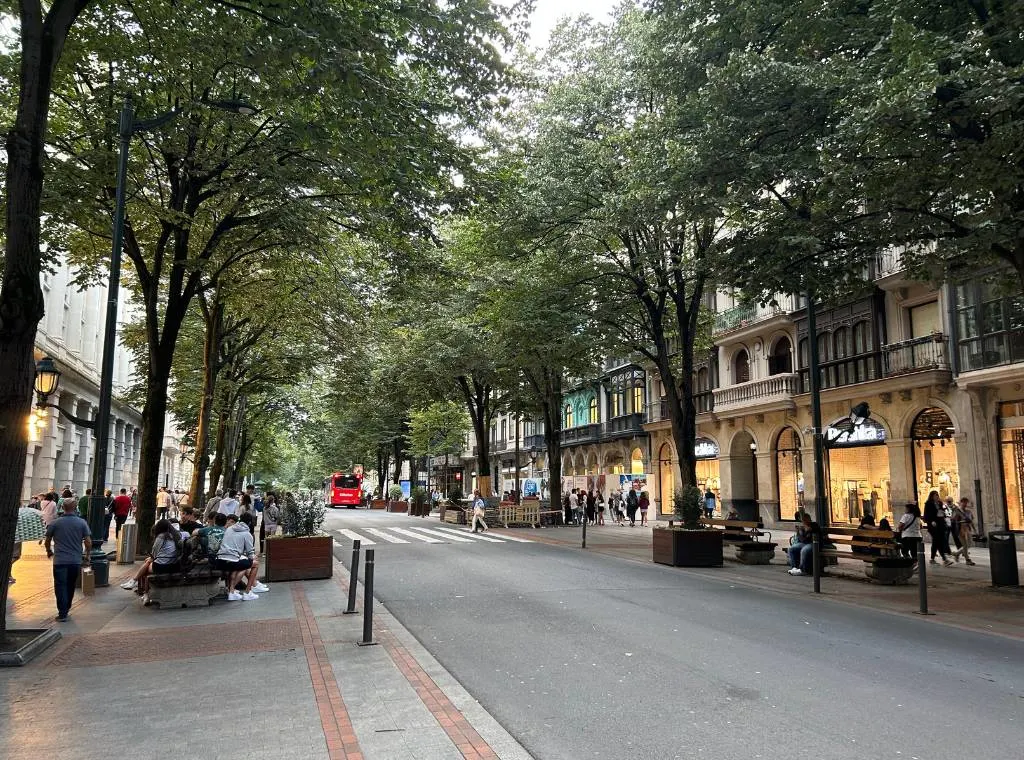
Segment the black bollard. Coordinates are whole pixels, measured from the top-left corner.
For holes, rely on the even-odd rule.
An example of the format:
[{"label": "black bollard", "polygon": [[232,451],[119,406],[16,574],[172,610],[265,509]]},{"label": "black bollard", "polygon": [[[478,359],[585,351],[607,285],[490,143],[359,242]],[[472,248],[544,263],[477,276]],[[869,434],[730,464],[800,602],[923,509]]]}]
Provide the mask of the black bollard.
[{"label": "black bollard", "polygon": [[586,549],[586,535],[587,523],[588,521],[585,514],[582,521],[582,548]]},{"label": "black bollard", "polygon": [[363,640],[357,644],[360,646],[368,646],[376,644],[372,639],[373,590],[374,563],[374,549],[368,549],[366,553],[364,587],[364,601]]},{"label": "black bollard", "polygon": [[358,567],[359,563],[361,542],[359,539],[355,539],[353,545],[353,551],[351,563],[351,568],[349,584],[348,605],[342,614],[354,614],[356,610],[357,584],[358,578]]},{"label": "black bollard", "polygon": [[917,561],[919,577],[919,610],[918,614],[927,615],[933,615],[928,611],[927,590],[927,575],[925,557],[925,548],[923,538],[918,541],[917,557]]},{"label": "black bollard", "polygon": [[820,545],[817,534],[812,534],[812,559],[813,589],[815,593],[820,593],[821,589],[821,568]]}]

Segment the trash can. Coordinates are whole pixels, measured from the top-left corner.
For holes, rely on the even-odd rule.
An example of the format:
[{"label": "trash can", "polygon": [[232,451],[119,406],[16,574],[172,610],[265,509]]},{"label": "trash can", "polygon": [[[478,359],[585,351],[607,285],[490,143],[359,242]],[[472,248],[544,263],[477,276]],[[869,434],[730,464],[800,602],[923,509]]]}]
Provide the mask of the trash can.
[{"label": "trash can", "polygon": [[1018,586],[1019,582],[1015,540],[1014,534],[1007,532],[992,532],[988,534],[992,584],[996,586]]},{"label": "trash can", "polygon": [[131,522],[126,522],[121,528],[118,541],[116,559],[117,564],[133,564],[135,560],[135,551],[137,540],[137,524],[133,521]]}]

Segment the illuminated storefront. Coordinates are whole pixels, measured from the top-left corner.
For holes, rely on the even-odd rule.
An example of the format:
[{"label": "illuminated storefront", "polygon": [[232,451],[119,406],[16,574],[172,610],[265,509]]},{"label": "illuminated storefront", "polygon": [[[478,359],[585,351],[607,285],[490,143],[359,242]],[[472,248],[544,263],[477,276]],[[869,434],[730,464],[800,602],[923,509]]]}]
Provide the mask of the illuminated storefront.
[{"label": "illuminated storefront", "polygon": [[943,500],[950,497],[959,502],[960,496],[960,482],[957,458],[957,445],[953,437],[954,427],[947,413],[940,408],[932,407],[921,411],[915,419],[911,429],[911,437],[913,445],[914,479],[917,502],[922,509],[930,493],[935,490]]},{"label": "illuminated storefront", "polygon": [[800,437],[792,427],[787,427],[779,434],[776,450],[776,467],[779,509],[778,520],[792,520],[804,503],[804,479]]},{"label": "illuminated storefront", "polygon": [[888,452],[886,446],[886,431],[877,421],[870,419],[861,425],[845,430],[830,427],[826,430],[828,454],[827,458],[830,516],[831,523],[858,523],[865,514],[872,514],[877,521],[884,517],[892,522],[893,518],[890,500],[890,477]]},{"label": "illuminated storefront", "polygon": [[1024,531],[1024,456],[1024,401],[1001,403],[999,420],[1001,466],[1007,514],[1007,528],[1016,531]]},{"label": "illuminated storefront", "polygon": [[719,445],[707,438],[698,438],[695,443],[696,471],[696,482],[698,487],[705,492],[709,490],[714,493],[716,500],[715,516],[721,517],[721,487],[719,453]]}]

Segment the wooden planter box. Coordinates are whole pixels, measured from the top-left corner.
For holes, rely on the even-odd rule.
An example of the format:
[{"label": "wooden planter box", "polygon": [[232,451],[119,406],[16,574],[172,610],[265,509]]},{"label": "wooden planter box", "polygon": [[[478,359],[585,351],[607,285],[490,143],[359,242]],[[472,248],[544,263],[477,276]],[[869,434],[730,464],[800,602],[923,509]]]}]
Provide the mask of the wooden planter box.
[{"label": "wooden planter box", "polygon": [[265,575],[267,582],[274,582],[331,578],[333,573],[333,540],[329,535],[297,538],[281,537],[268,539],[265,543]]},{"label": "wooden planter box", "polygon": [[408,509],[408,505],[406,502],[398,501],[393,501],[388,503],[387,507],[387,511],[393,513],[406,513]]},{"label": "wooden planter box", "polygon": [[653,528],[653,562],[674,566],[695,567],[723,566],[722,530],[686,530],[674,528]]},{"label": "wooden planter box", "polygon": [[386,509],[388,503],[387,500],[381,499],[375,499],[371,501],[371,509],[376,510],[382,510]]}]

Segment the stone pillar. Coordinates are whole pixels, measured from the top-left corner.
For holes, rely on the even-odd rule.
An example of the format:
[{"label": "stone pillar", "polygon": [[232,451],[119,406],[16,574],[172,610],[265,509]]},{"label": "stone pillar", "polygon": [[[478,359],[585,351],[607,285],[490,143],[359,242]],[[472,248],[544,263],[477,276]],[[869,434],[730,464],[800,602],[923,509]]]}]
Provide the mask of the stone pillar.
[{"label": "stone pillar", "polygon": [[886,445],[889,461],[889,475],[890,487],[887,496],[886,510],[879,514],[875,515],[876,522],[886,516],[892,525],[895,519],[897,522],[904,512],[904,505],[909,502],[914,501],[915,487],[914,480],[913,443],[911,439],[892,438],[888,440]]},{"label": "stone pillar", "polygon": [[[60,416],[54,409],[58,431],[57,438],[57,445],[61,452],[60,461],[56,464],[54,477],[57,481],[58,489],[69,484],[74,488],[74,471],[76,447],[76,433],[77,427],[71,422]],[[73,412],[77,404],[77,397],[70,393],[65,393],[64,399],[61,405],[66,411]]]},{"label": "stone pillar", "polygon": [[[804,484],[803,501],[803,509],[810,514],[812,518],[817,519],[815,512],[815,502],[818,485],[815,479],[813,436],[808,435],[804,437],[807,444],[801,448],[801,459]],[[828,503],[828,494],[827,486],[824,490],[825,514],[827,518],[830,514],[830,509]],[[826,465],[825,474],[828,478],[828,469]]]},{"label": "stone pillar", "polygon": [[[77,432],[77,453],[74,476],[75,489],[84,494],[85,489],[91,486],[92,472],[91,466],[94,449],[94,442],[92,432],[89,428],[80,428]],[[74,413],[85,420],[93,418],[92,405],[89,401],[82,399],[78,404]]]}]

